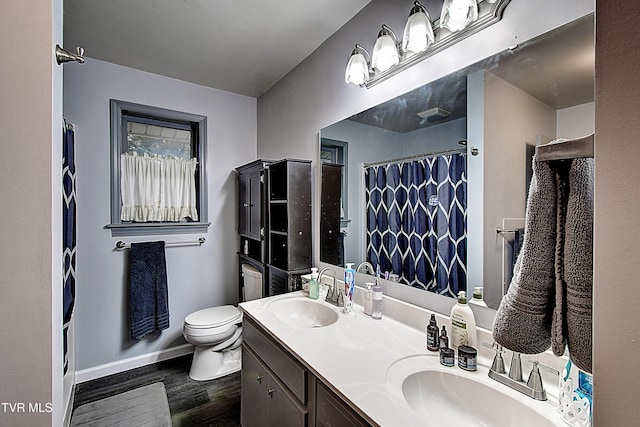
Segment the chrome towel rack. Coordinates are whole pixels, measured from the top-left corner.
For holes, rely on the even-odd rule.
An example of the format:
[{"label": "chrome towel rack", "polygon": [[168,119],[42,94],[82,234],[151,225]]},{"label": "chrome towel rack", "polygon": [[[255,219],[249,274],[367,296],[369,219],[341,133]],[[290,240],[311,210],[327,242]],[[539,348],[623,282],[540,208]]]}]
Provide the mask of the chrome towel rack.
[{"label": "chrome towel rack", "polygon": [[[205,243],[206,239],[203,237],[201,237],[196,240],[188,241],[178,241],[166,242],[164,247],[194,246],[199,246]],[[118,250],[131,249],[131,243],[126,243],[123,241],[117,241],[115,245],[115,249]]]}]

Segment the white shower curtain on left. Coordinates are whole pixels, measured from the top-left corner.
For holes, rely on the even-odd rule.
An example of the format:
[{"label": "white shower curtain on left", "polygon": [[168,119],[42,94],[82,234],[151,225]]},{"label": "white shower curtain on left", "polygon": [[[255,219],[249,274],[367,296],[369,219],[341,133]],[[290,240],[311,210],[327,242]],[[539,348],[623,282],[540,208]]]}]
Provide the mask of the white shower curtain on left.
[{"label": "white shower curtain on left", "polygon": [[196,204],[195,174],[197,163],[195,158],[187,159],[172,157],[154,156],[123,153],[121,157],[121,190],[122,202],[121,221],[149,222],[153,221],[168,222],[176,222],[188,218],[194,221],[198,220]]}]

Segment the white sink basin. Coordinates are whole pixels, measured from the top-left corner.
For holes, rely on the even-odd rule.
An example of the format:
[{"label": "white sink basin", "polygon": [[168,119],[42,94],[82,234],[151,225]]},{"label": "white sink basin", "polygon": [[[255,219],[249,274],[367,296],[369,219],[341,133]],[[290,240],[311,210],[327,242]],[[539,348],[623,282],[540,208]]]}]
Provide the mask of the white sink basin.
[{"label": "white sink basin", "polygon": [[445,367],[439,364],[437,353],[433,355],[418,355],[402,359],[390,367],[387,373],[387,382],[391,392],[398,393],[409,407],[426,426],[439,426],[443,425],[473,427],[471,426],[494,427],[510,426],[529,427],[559,426],[563,424],[553,405],[549,402],[536,401],[489,378],[485,368],[475,372],[467,372],[457,367]]},{"label": "white sink basin", "polygon": [[284,297],[270,302],[265,308],[271,311],[278,320],[300,328],[316,328],[328,326],[336,322],[339,316],[335,310],[322,302],[315,301],[305,297]]}]

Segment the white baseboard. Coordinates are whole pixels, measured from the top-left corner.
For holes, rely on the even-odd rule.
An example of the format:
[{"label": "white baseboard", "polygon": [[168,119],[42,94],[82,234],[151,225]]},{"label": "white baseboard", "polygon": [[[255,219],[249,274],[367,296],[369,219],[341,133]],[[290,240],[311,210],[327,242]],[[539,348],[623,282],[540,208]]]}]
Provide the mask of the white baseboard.
[{"label": "white baseboard", "polygon": [[194,347],[190,344],[183,344],[183,345],[130,358],[120,360],[106,364],[82,370],[76,372],[76,384],[78,384],[113,374],[118,373],[170,359],[193,353]]}]

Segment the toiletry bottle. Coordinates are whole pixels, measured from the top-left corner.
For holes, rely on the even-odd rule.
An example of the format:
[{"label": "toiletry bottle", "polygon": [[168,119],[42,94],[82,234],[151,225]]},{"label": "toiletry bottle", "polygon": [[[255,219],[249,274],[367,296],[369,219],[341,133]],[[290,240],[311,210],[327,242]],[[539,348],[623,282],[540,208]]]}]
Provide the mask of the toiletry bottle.
[{"label": "toiletry bottle", "polygon": [[318,268],[314,267],[310,269],[312,270],[311,274],[311,278],[309,284],[309,298],[313,299],[315,300],[319,298],[319,291],[320,286],[317,279],[318,279]]},{"label": "toiletry bottle", "polygon": [[366,288],[363,293],[364,301],[364,313],[369,316],[373,315],[372,314],[372,309],[373,303],[372,299],[373,289],[373,283],[369,282],[365,283]]},{"label": "toiletry bottle", "polygon": [[450,317],[451,321],[451,344],[455,352],[460,345],[467,345],[476,349],[476,324],[473,312],[467,303],[466,291],[460,291],[458,295],[458,302],[453,306]]},{"label": "toiletry bottle", "polygon": [[382,287],[377,279],[373,288],[372,299],[372,318],[378,320],[382,318]]},{"label": "toiletry bottle", "polygon": [[448,348],[448,338],[446,329],[445,325],[442,325],[441,333],[439,337],[439,348],[440,350]]},{"label": "toiletry bottle", "polygon": [[344,305],[343,312],[347,313],[351,312],[353,304],[353,299],[355,288],[355,271],[353,267],[353,263],[346,263],[345,273],[344,288]]},{"label": "toiletry bottle", "polygon": [[429,351],[439,351],[439,331],[436,319],[434,314],[431,314],[430,320],[426,328],[426,346]]},{"label": "toiletry bottle", "polygon": [[474,287],[472,299],[468,301],[469,304],[478,305],[478,306],[487,307],[486,303],[483,299],[483,287]]},{"label": "toiletry bottle", "polygon": [[454,366],[454,350],[448,347],[448,339],[445,325],[443,325],[441,334],[439,338],[439,349],[440,363],[445,366],[450,367]]}]

